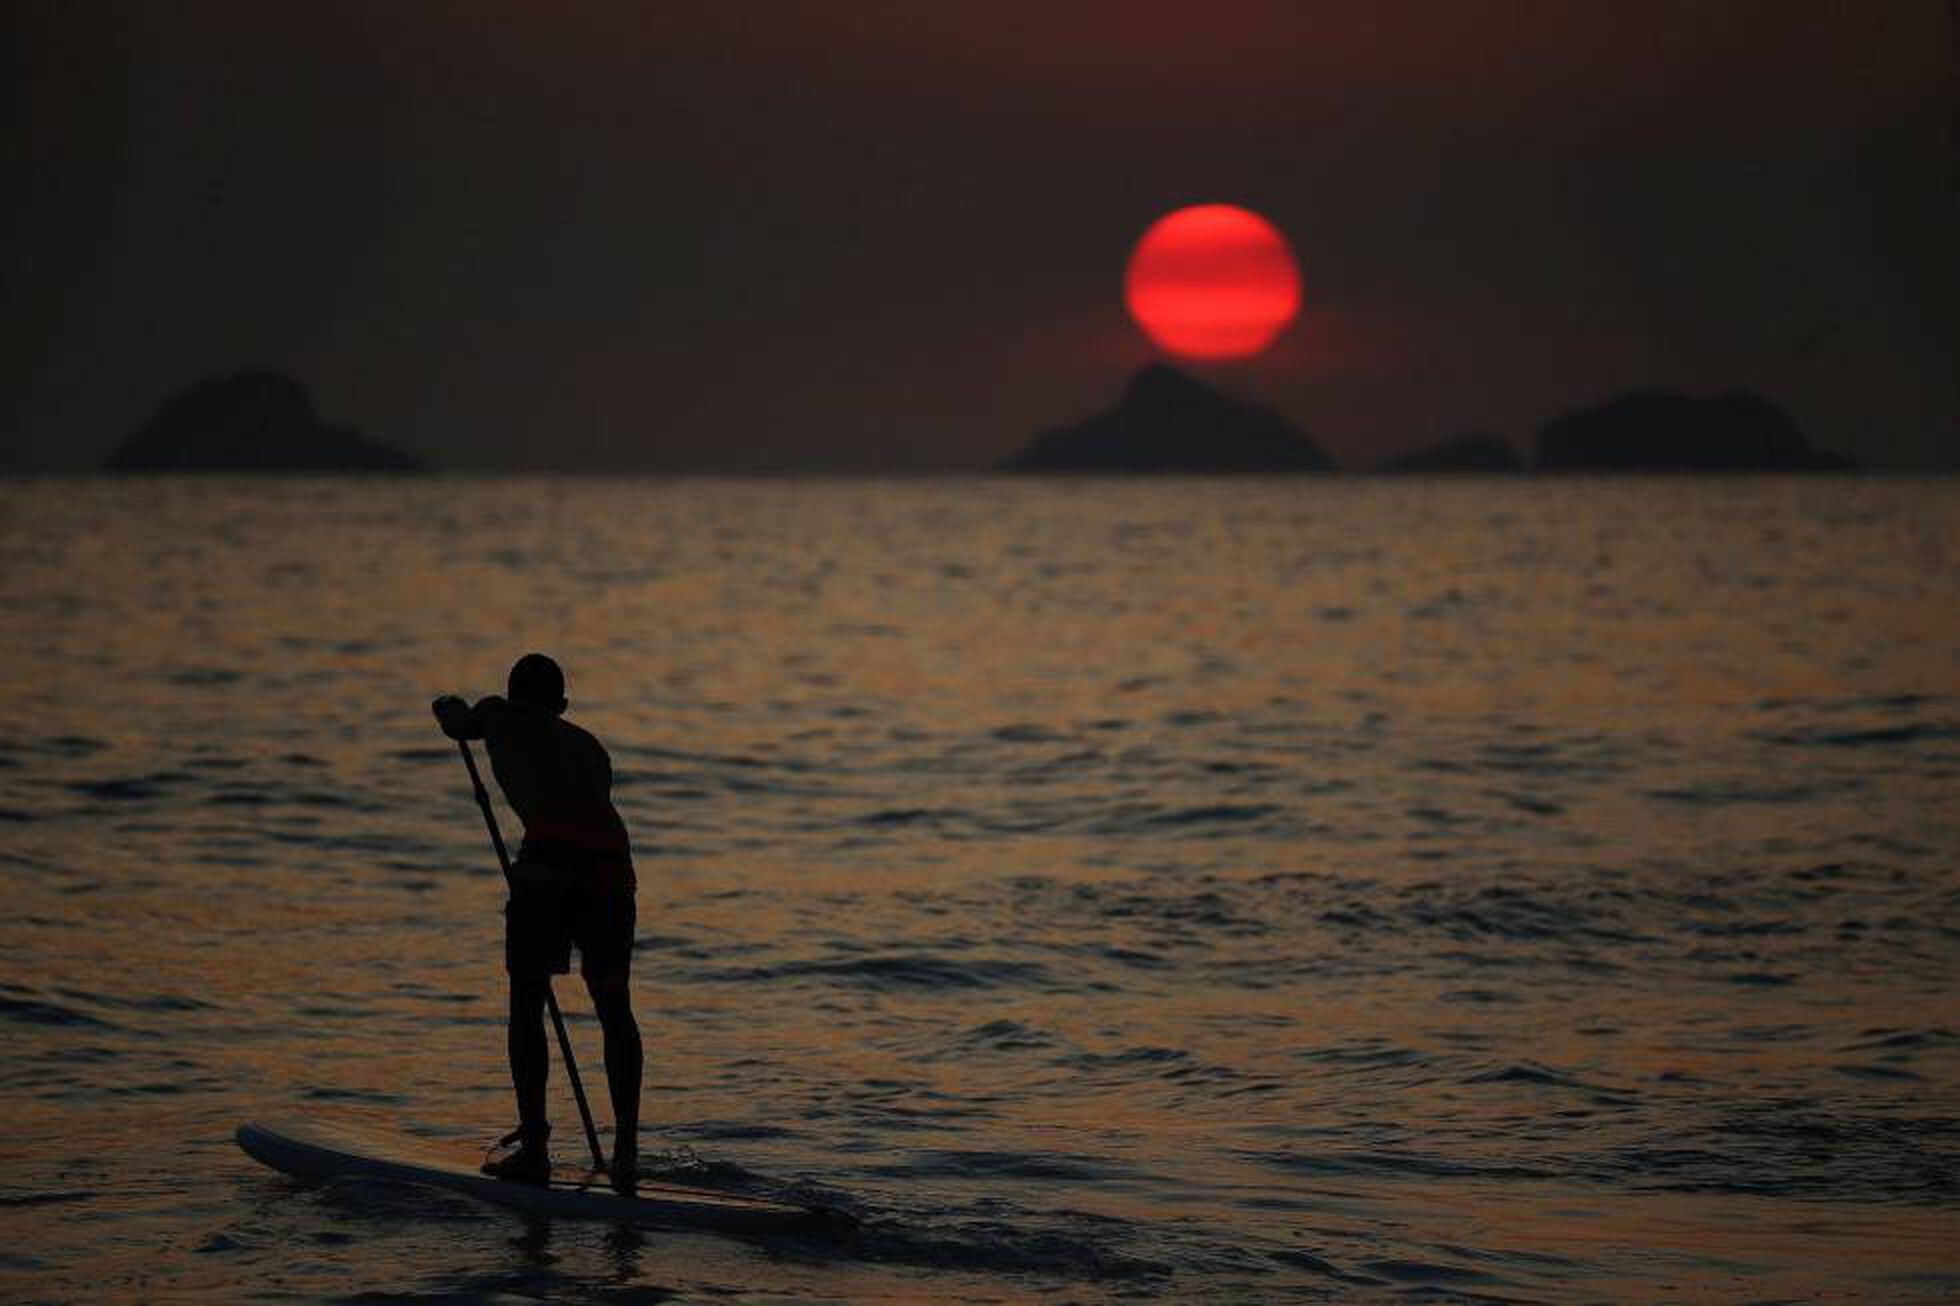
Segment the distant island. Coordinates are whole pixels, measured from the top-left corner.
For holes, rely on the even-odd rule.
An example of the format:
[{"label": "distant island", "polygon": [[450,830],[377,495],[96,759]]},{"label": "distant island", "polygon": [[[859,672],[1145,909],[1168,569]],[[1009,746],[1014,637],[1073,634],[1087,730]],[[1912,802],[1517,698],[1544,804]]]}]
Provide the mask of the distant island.
[{"label": "distant island", "polygon": [[1467,433],[1384,461],[1375,470],[1388,473],[1421,474],[1448,473],[1506,473],[1520,470],[1521,463],[1511,444],[1500,435],[1482,431]]},{"label": "distant island", "polygon": [[1137,372],[1114,407],[1079,422],[1042,433],[1028,447],[1000,465],[1002,470],[1041,473],[1088,472],[1141,473],[1296,473],[1331,471],[1335,465],[1299,428],[1275,410],[1242,401],[1163,363],[1152,363]]},{"label": "distant island", "polygon": [[305,388],[286,374],[260,370],[206,379],[166,401],[155,415],[112,453],[105,467],[112,472],[205,471],[405,473],[426,470],[415,457],[345,428],[320,421]]},{"label": "distant island", "polygon": [[[1703,398],[1644,388],[1553,418],[1540,428],[1532,455],[1526,459],[1500,433],[1474,430],[1385,460],[1371,469],[1379,474],[1415,474],[1820,472],[1856,470],[1856,463],[1810,444],[1783,410],[1759,394],[1739,390]],[[1337,465],[1293,422],[1273,408],[1241,400],[1160,361],[1135,373],[1113,407],[1077,422],[1044,432],[998,468],[1005,471],[1043,473],[1293,473],[1334,471]]]},{"label": "distant island", "polygon": [[1546,472],[1643,472],[1830,471],[1855,469],[1853,462],[1810,445],[1783,410],[1754,392],[1732,392],[1701,399],[1666,391],[1645,390],[1626,393],[1604,403],[1550,420],[1539,431],[1534,469]]}]

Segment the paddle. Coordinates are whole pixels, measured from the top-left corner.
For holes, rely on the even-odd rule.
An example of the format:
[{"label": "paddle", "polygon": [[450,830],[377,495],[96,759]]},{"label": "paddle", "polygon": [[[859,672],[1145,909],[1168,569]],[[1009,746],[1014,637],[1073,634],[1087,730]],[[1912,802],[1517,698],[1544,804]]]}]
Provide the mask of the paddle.
[{"label": "paddle", "polygon": [[[546,980],[546,1001],[567,1073],[577,1104],[596,1169],[605,1169],[605,1161],[562,1016],[547,975]],[[485,786],[482,781],[468,741],[459,739],[458,744],[469,774],[476,800],[481,810],[507,884],[514,890],[511,863]]]}]

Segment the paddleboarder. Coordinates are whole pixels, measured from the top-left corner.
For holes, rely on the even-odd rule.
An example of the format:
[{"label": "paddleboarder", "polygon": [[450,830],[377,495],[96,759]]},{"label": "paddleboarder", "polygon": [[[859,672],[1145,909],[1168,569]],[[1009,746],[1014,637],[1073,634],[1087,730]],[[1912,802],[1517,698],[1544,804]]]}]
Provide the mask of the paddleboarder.
[{"label": "paddleboarder", "polygon": [[431,707],[445,734],[456,740],[483,739],[505,798],[524,824],[524,837],[510,871],[505,917],[505,964],[509,979],[508,1053],[519,1116],[515,1150],[483,1167],[497,1177],[542,1185],[550,1176],[546,1090],[549,1051],[543,1021],[553,975],[569,973],[572,946],[580,952],[580,970],[603,1031],[605,1067],[615,1121],[615,1142],[609,1170],[614,1186],[629,1191],[637,1179],[637,1127],[643,1056],[641,1036],[631,1008],[628,980],[634,931],[636,881],[627,830],[610,797],[612,764],[596,737],[562,718],[568,706],[562,669],[544,654],[527,653],[510,668],[506,697],[487,696],[473,706],[453,694],[436,698]]}]

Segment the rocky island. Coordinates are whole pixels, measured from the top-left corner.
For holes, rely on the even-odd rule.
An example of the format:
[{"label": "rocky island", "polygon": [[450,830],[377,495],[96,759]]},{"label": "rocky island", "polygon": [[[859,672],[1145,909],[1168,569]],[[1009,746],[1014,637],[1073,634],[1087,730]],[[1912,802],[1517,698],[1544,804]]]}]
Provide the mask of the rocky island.
[{"label": "rocky island", "polygon": [[411,455],[319,418],[305,389],[291,377],[273,371],[246,371],[220,378],[208,378],[166,401],[152,418],[113,452],[106,465],[110,472],[287,471],[397,473],[423,471],[424,465]]},{"label": "rocky island", "polygon": [[1478,431],[1468,433],[1385,460],[1376,470],[1387,473],[1418,474],[1462,473],[1469,474],[1514,472],[1520,469],[1520,461],[1510,443],[1501,436],[1491,432]]},{"label": "rocky island", "polygon": [[1333,463],[1300,429],[1275,410],[1242,401],[1163,363],[1152,363],[1134,375],[1114,407],[1076,423],[1042,433],[1024,450],[1001,465],[1002,470],[1044,473],[1094,472],[1115,473],[1218,473],[1319,472],[1333,469]]},{"label": "rocky island", "polygon": [[1645,390],[1626,393],[1602,404],[1553,419],[1540,429],[1534,470],[1549,472],[1827,471],[1852,469],[1854,463],[1811,445],[1782,410],[1758,394],[1736,391],[1702,399],[1665,391]]}]

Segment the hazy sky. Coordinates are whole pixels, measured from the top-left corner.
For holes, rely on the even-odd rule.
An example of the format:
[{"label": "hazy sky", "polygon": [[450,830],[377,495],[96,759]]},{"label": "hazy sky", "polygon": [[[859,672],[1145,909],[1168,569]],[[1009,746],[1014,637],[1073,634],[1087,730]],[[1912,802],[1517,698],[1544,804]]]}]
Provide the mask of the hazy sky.
[{"label": "hazy sky", "polygon": [[1040,428],[1104,405],[1151,352],[1120,303],[1123,260],[1148,222],[1181,203],[1226,200],[1262,211],[1294,241],[1306,279],[1304,319],[1265,357],[1204,374],[1289,411],[1341,460],[1357,464],[1476,426],[1524,439],[1546,416],[1630,386],[1757,387],[1789,409],[1816,441],[1863,458],[1909,465],[1960,460],[1960,159],[1954,134],[1955,42],[1945,0],[1327,4],[805,3],[83,3],[8,5],[4,318],[0,376],[0,467],[91,467],[165,397],[201,375],[257,364],[292,370],[326,413],[447,467],[829,469],[977,467],[1010,453]]}]

